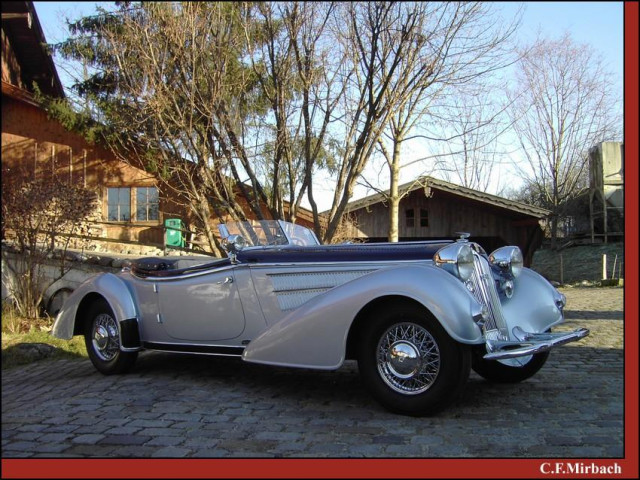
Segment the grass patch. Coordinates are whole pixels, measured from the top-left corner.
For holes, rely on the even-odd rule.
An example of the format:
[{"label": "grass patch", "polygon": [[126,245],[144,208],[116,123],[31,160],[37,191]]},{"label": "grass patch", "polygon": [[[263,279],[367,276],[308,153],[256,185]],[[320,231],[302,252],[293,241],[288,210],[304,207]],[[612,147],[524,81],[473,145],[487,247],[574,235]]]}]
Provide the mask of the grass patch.
[{"label": "grass patch", "polygon": [[[2,333],[2,370],[38,361],[45,361],[66,358],[78,358],[87,357],[86,349],[83,336],[76,336],[69,340],[63,340],[51,336],[49,332],[41,331],[33,331],[26,333],[10,334]],[[25,348],[32,344],[39,345],[43,344],[51,346],[51,349],[39,349],[44,353],[39,353],[33,349]]]},{"label": "grass patch", "polygon": [[53,337],[50,332],[53,319],[47,318],[27,319],[18,315],[10,305],[4,304],[2,310],[2,345],[1,368],[5,369],[38,361],[44,361],[65,358],[76,358],[87,357],[83,336],[76,336],[69,340],[64,340]]}]

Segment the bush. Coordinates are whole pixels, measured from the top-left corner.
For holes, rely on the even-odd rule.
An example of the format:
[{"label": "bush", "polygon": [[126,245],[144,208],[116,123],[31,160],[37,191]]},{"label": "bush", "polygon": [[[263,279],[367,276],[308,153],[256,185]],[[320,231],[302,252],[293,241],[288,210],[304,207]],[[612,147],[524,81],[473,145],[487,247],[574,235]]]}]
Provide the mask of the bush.
[{"label": "bush", "polygon": [[[3,183],[2,196],[2,229],[3,237],[11,235],[17,255],[16,259],[5,258],[5,252],[3,248],[3,267],[10,271],[12,277],[6,281],[19,315],[29,318],[37,318],[40,313],[40,306],[45,288],[43,268],[47,259],[55,258],[59,260],[59,277],[65,274],[65,253],[72,235],[83,233],[88,218],[95,210],[97,201],[95,193],[81,186],[65,183],[56,179],[45,178],[31,181],[17,181]],[[62,250],[61,255],[53,255],[58,248]]]}]

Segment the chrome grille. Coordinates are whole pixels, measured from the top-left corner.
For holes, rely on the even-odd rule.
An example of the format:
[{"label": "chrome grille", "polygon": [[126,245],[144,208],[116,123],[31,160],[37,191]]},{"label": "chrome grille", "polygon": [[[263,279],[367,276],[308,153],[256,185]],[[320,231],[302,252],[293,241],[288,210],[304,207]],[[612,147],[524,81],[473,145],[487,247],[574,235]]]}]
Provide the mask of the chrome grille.
[{"label": "chrome grille", "polygon": [[486,339],[494,340],[508,340],[509,336],[506,322],[504,318],[500,301],[495,282],[488,261],[476,252],[474,252],[474,271],[472,276],[469,281],[471,293],[481,304],[487,307],[489,313],[488,318],[483,327]]}]

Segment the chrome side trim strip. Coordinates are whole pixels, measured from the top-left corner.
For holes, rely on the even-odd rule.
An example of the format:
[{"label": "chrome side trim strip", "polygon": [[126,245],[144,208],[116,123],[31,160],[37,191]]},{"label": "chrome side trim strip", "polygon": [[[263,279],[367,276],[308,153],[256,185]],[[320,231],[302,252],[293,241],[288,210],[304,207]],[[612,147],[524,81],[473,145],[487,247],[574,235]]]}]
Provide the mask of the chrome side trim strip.
[{"label": "chrome side trim strip", "polygon": [[241,356],[245,348],[246,347],[208,345],[178,344],[147,342],[143,342],[143,348],[151,350],[175,352],[178,353],[188,353],[214,355],[231,356]]}]

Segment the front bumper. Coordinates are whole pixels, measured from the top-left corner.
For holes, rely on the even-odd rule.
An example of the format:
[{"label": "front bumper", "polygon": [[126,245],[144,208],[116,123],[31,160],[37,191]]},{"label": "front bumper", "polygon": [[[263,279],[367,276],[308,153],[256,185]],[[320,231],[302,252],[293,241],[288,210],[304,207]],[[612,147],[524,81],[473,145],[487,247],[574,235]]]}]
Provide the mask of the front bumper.
[{"label": "front bumper", "polygon": [[526,332],[519,327],[515,327],[512,332],[517,341],[487,340],[486,343],[487,353],[483,358],[487,360],[500,360],[531,355],[547,351],[557,346],[579,340],[589,335],[589,330],[585,328],[581,328],[571,332],[551,333],[534,333]]}]

